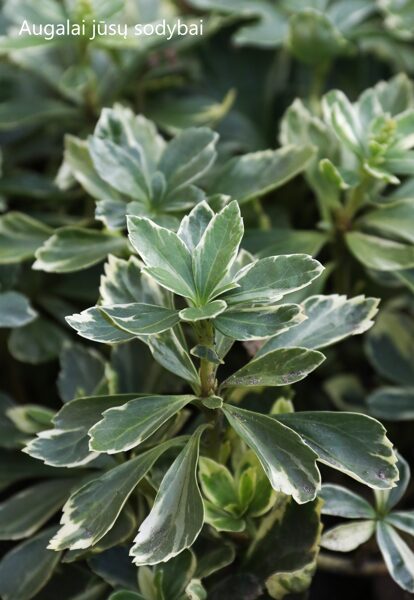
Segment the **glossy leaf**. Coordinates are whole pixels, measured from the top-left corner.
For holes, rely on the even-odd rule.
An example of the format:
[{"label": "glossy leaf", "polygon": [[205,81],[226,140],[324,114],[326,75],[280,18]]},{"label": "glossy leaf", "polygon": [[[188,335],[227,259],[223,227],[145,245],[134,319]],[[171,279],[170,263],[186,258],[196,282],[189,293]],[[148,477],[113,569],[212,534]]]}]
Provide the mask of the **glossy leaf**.
[{"label": "glossy leaf", "polygon": [[280,349],[272,351],[258,358],[251,360],[248,364],[232,375],[223,383],[223,387],[276,386],[281,386],[297,382],[304,378],[321,364],[325,357],[320,352],[308,350],[301,348],[291,348],[287,349]]},{"label": "glossy leaf", "polygon": [[171,447],[182,444],[182,439],[176,438],[158,446],[126,462],[107,471],[102,475],[79,488],[69,499],[63,509],[61,528],[50,542],[49,547],[54,550],[73,549],[85,549],[97,543],[111,529],[132,492],[160,456]]},{"label": "glossy leaf", "polygon": [[23,326],[31,322],[37,317],[37,313],[31,306],[27,298],[23,295],[17,292],[11,291],[0,293],[0,327],[14,328]]},{"label": "glossy leaf", "polygon": [[348,552],[354,550],[362,544],[368,541],[375,532],[375,521],[371,520],[361,520],[355,522],[339,525],[329,530],[322,535],[321,542],[321,546],[333,551]]},{"label": "glossy leaf", "polygon": [[179,321],[178,311],[150,304],[138,303],[121,304],[110,306],[100,306],[99,311],[105,315],[116,326],[126,332],[136,335],[145,335],[161,333],[175,326]]},{"label": "glossy leaf", "polygon": [[197,481],[196,473],[199,451],[200,438],[205,428],[202,426],[194,433],[185,447],[172,464],[162,480],[151,512],[141,525],[133,547],[130,553],[136,565],[155,564],[166,561],[177,555],[186,548],[190,547],[198,536],[203,525],[204,515],[203,504]]},{"label": "glossy leaf", "polygon": [[225,404],[222,409],[234,429],[256,454],[274,489],[293,496],[296,501],[301,504],[313,500],[320,486],[320,475],[315,463],[317,456],[302,440],[295,432],[268,416],[238,408]]},{"label": "glossy leaf", "polygon": [[196,397],[184,395],[182,396],[148,396],[131,400],[122,406],[111,408],[103,413],[103,419],[96,424],[90,431],[90,449],[98,452],[105,452],[110,454],[128,450],[138,445],[154,433],[167,421]]},{"label": "glossy leaf", "polygon": [[373,318],[377,312],[378,300],[374,298],[367,298],[360,296],[349,299],[345,296],[335,294],[327,296],[313,296],[305,300],[302,306],[306,318],[298,325],[278,335],[267,342],[259,351],[258,356],[262,355],[274,349],[295,346],[299,346],[311,349],[317,349],[326,347],[352,335],[362,334],[373,325]]},{"label": "glossy leaf", "polygon": [[398,534],[393,527],[380,521],[377,526],[377,541],[387,567],[393,579],[404,589],[412,593],[414,592],[414,555],[412,551],[403,539]]},{"label": "glossy leaf", "polygon": [[372,506],[363,498],[359,495],[341,486],[332,484],[323,484],[319,496],[323,501],[321,512],[328,515],[339,516],[345,518],[355,519],[359,518],[366,519],[371,519],[375,517],[375,512]]},{"label": "glossy leaf", "polygon": [[356,413],[344,413],[320,411],[316,412],[304,412],[294,413],[274,416],[277,420],[297,432],[317,454],[321,462],[341,471],[373,488],[381,489],[393,487],[398,479],[398,471],[396,467],[397,458],[391,442],[386,436],[386,430],[379,422],[370,417]]}]

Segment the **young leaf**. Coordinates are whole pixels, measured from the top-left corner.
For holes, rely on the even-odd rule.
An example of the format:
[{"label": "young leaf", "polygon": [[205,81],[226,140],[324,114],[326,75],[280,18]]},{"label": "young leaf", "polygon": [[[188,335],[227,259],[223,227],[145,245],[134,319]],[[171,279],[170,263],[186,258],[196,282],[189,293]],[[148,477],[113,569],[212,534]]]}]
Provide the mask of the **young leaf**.
[{"label": "young leaf", "polygon": [[234,339],[244,341],[268,338],[279,331],[284,331],[289,328],[296,325],[302,321],[304,317],[300,306],[292,304],[285,305],[255,308],[234,308],[226,311],[217,317],[214,321],[215,327],[224,335]]},{"label": "young leaf", "polygon": [[216,317],[225,311],[228,305],[222,300],[214,300],[201,307],[191,307],[183,309],[179,312],[179,316],[181,320],[186,321],[193,322],[206,319],[212,319]]},{"label": "young leaf", "polygon": [[91,440],[90,445],[91,450],[111,454],[128,450],[138,445],[154,433],[167,421],[196,397],[184,395],[182,396],[148,396],[131,400],[122,406],[111,408],[104,412],[103,417],[89,432]]},{"label": "young leaf", "polygon": [[316,465],[317,454],[307,446],[295,432],[270,417],[225,404],[222,409],[228,419],[230,424],[251,449],[255,452],[268,477],[273,488],[277,491],[293,496],[300,505],[314,499],[320,486],[320,474]]},{"label": "young leaf", "polygon": [[290,348],[286,349],[280,349],[272,351],[251,361],[223,382],[223,387],[276,386],[281,386],[297,382],[304,378],[321,364],[325,358],[323,354],[317,351],[308,350],[303,348]]},{"label": "young leaf", "polygon": [[372,319],[377,314],[378,299],[359,296],[349,299],[344,296],[335,294],[328,296],[313,296],[305,300],[302,305],[306,318],[298,325],[272,338],[257,352],[258,357],[272,350],[294,346],[299,346],[311,349],[320,349],[337,342],[349,336],[363,333],[373,325]]},{"label": "young leaf", "polygon": [[310,146],[300,147],[288,146],[275,151],[268,150],[252,153],[239,157],[235,157],[229,161],[219,171],[209,190],[211,194],[219,193],[228,195],[238,200],[241,204],[262,196],[274,189],[278,188],[304,170],[314,155],[314,149]]},{"label": "young leaf", "polygon": [[163,307],[150,304],[140,303],[133,303],[131,304],[121,304],[110,306],[99,306],[98,309],[102,313],[119,328],[136,336],[141,335],[157,334],[172,328],[180,321],[178,311]]},{"label": "young leaf", "polygon": [[218,137],[216,133],[207,128],[189,128],[182,132],[169,143],[161,157],[159,168],[164,174],[170,187],[175,188],[188,184],[199,178],[210,168],[216,157],[215,147]]},{"label": "young leaf", "polygon": [[377,542],[391,576],[397,583],[401,587],[411,593],[414,593],[414,555],[412,551],[403,539],[398,534],[393,527],[384,522],[377,523]]},{"label": "young leaf", "polygon": [[130,146],[127,148],[114,143],[108,139],[103,139],[96,136],[90,136],[88,140],[88,146],[94,167],[101,178],[113,188],[119,192],[139,201],[146,202],[149,197],[149,189],[142,170],[142,156],[137,147]]},{"label": "young leaf", "polygon": [[44,530],[39,534],[20,544],[14,548],[5,555],[0,563],[0,595],[5,600],[29,600],[35,596],[46,584],[51,577],[60,560],[61,553],[49,551],[46,547],[49,539],[56,529],[54,526],[53,528]]},{"label": "young leaf", "polygon": [[193,266],[196,289],[199,300],[206,302],[219,292],[221,283],[222,287],[229,282],[225,280],[229,270],[236,258],[244,229],[239,207],[237,202],[233,201],[220,212],[213,217],[193,252]]},{"label": "young leaf", "polygon": [[320,461],[347,474],[351,477],[373,488],[381,489],[393,487],[398,478],[398,471],[396,467],[397,458],[392,445],[386,436],[386,430],[379,422],[368,416],[356,413],[345,413],[321,411],[315,412],[304,412],[294,413],[274,416],[277,420],[297,432],[304,440],[318,455]]},{"label": "young leaf", "polygon": [[192,269],[191,255],[187,247],[181,239],[173,232],[158,226],[147,218],[128,216],[127,221],[130,241],[147,266],[146,271],[162,286],[182,296],[194,298],[195,290]]},{"label": "young leaf", "polygon": [[203,503],[196,477],[200,438],[206,426],[201,426],[194,433],[185,447],[172,464],[162,480],[151,512],[141,525],[130,554],[137,565],[154,564],[167,561],[192,545],[199,534],[203,525],[204,517]]},{"label": "young leaf", "polygon": [[321,546],[333,551],[346,552],[354,550],[362,544],[368,541],[375,532],[375,520],[361,520],[358,521],[336,526],[323,534],[321,540]]},{"label": "young leaf", "polygon": [[182,219],[180,226],[177,233],[179,237],[183,240],[191,253],[198,244],[205,230],[215,214],[208,204],[204,201],[196,205],[192,211]]},{"label": "young leaf", "polygon": [[373,508],[365,499],[358,495],[341,486],[330,484],[324,484],[319,494],[324,503],[321,510],[322,514],[338,516],[345,518],[355,519],[359,518],[364,519],[371,519],[375,518],[375,512]]},{"label": "young leaf", "polygon": [[304,254],[292,254],[267,257],[246,266],[236,276],[238,287],[226,293],[225,298],[229,304],[242,303],[252,303],[256,304],[271,303],[281,299],[284,295],[300,289],[308,285],[322,273],[323,267],[319,262]]},{"label": "young leaf", "polygon": [[183,438],[176,438],[160,445],[126,462],[107,471],[102,475],[79,488],[69,499],[63,509],[63,514],[61,522],[62,527],[50,541],[49,547],[54,550],[62,550],[68,548],[73,550],[89,548],[98,542],[113,526],[129,497],[139,482],[162,454],[172,447],[182,444]]},{"label": "young leaf", "polygon": [[199,463],[199,477],[202,490],[207,499],[220,508],[226,510],[231,511],[238,507],[238,496],[234,480],[228,469],[223,465],[213,460],[206,457],[201,457]]}]

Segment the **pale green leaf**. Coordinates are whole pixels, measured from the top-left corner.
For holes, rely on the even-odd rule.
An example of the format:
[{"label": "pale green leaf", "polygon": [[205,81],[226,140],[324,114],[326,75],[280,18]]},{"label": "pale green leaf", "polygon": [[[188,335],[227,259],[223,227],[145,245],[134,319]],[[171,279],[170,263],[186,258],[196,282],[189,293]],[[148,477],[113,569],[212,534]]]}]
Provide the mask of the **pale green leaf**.
[{"label": "pale green leaf", "polygon": [[60,396],[65,403],[77,397],[92,395],[96,392],[98,387],[103,381],[105,374],[105,362],[101,356],[94,350],[78,344],[66,344],[63,349],[60,355],[60,370],[57,383]]},{"label": "pale green leaf", "polygon": [[182,444],[183,439],[176,438],[158,446],[126,462],[107,471],[102,475],[81,487],[72,495],[64,506],[60,529],[50,542],[49,547],[54,550],[62,550],[68,548],[73,550],[89,548],[98,542],[111,529],[121,512],[131,494],[139,482],[146,474],[160,456],[171,447]]},{"label": "pale green leaf", "polygon": [[359,495],[341,486],[332,484],[323,484],[319,496],[324,502],[321,510],[322,514],[338,516],[345,518],[355,519],[359,518],[366,519],[371,519],[375,518],[375,512],[372,506],[363,498]]},{"label": "pale green leaf", "polygon": [[280,299],[285,295],[307,286],[322,273],[323,267],[319,262],[304,254],[292,254],[275,256],[264,258],[250,264],[243,268],[235,277],[239,287],[226,293],[225,298],[228,303],[272,303]]},{"label": "pale green leaf", "polygon": [[187,247],[192,252],[198,244],[206,228],[214,216],[214,212],[207,203],[204,201],[196,205],[192,211],[182,219],[180,226],[177,233],[179,237],[183,240]]},{"label": "pale green leaf", "polygon": [[390,421],[410,421],[414,419],[414,387],[409,388],[383,387],[378,389],[368,396],[366,401],[370,412],[373,416]]},{"label": "pale green leaf", "polygon": [[396,467],[397,458],[391,442],[386,436],[386,431],[382,424],[368,416],[357,413],[348,413],[321,411],[314,412],[305,411],[291,414],[277,415],[273,418],[296,431],[317,454],[320,461],[373,488],[381,489],[393,487],[398,478],[398,471]]},{"label": "pale green leaf", "polygon": [[391,576],[397,583],[401,587],[411,593],[414,593],[414,554],[407,544],[398,534],[393,527],[383,522],[379,522],[377,526],[377,542]]},{"label": "pale green leaf", "polygon": [[414,511],[397,511],[393,512],[386,517],[387,522],[395,527],[400,530],[407,533],[412,536],[414,535]]},{"label": "pale green leaf", "polygon": [[329,530],[322,535],[321,542],[321,546],[333,551],[346,552],[350,552],[369,540],[375,532],[375,520],[360,520],[357,521],[337,526]]},{"label": "pale green leaf", "polygon": [[228,283],[225,278],[237,256],[244,229],[239,207],[237,202],[233,201],[211,219],[192,255],[194,275],[198,299],[205,302],[215,296],[224,285]]},{"label": "pale green leaf", "polygon": [[201,426],[192,436],[186,446],[172,464],[162,480],[151,512],[141,525],[133,547],[130,552],[136,565],[155,564],[167,561],[192,545],[199,534],[203,525],[204,517],[203,503],[196,477],[200,438],[205,428]]},{"label": "pale green leaf", "polygon": [[325,358],[320,352],[301,348],[290,348],[286,349],[280,349],[272,351],[251,361],[223,382],[223,387],[274,386],[282,386],[294,383],[303,379],[323,362]]},{"label": "pale green leaf", "polygon": [[8,345],[9,351],[14,358],[25,363],[36,364],[44,363],[52,360],[58,357],[65,341],[66,341],[66,336],[62,329],[53,322],[43,317],[39,317],[26,325],[13,330],[9,338]]},{"label": "pale green leaf", "polygon": [[403,270],[414,266],[414,246],[359,232],[355,231],[346,234],[346,241],[349,248],[353,255],[368,268],[385,271]]},{"label": "pale green leaf", "polygon": [[192,307],[186,308],[180,311],[179,314],[180,319],[184,321],[195,322],[200,320],[209,319],[213,319],[224,312],[227,308],[227,304],[222,300],[214,300],[201,307]]},{"label": "pale green leaf", "polygon": [[34,269],[48,272],[65,273],[81,270],[90,267],[106,258],[108,254],[122,251],[126,249],[126,243],[124,238],[112,235],[104,232],[76,227],[66,227],[59,230],[51,237],[36,252],[36,261],[33,266]]},{"label": "pale green leaf", "polygon": [[40,222],[25,214],[17,212],[10,212],[0,218],[0,264],[8,264],[17,263],[32,258],[35,252],[53,233],[52,229]]},{"label": "pale green leaf", "polygon": [[147,396],[131,400],[122,406],[111,408],[103,413],[103,419],[96,424],[89,432],[90,438],[90,449],[97,452],[104,452],[111,454],[128,450],[138,445],[154,433],[166,422],[196,397],[188,395],[181,396]]},{"label": "pale green leaf", "polygon": [[67,322],[82,337],[96,342],[107,343],[118,343],[131,340],[137,336],[122,329],[117,328],[113,322],[101,312],[99,307],[92,307],[78,314],[74,314],[65,318]]},{"label": "pale green leaf", "polygon": [[281,186],[304,170],[314,155],[314,149],[310,146],[299,147],[293,146],[287,146],[277,150],[268,150],[256,152],[233,158],[220,169],[209,189],[210,194],[220,193],[228,195],[236,199],[241,204],[262,196]]},{"label": "pale green leaf", "polygon": [[159,167],[164,174],[170,187],[175,188],[191,183],[202,176],[210,167],[216,158],[215,146],[218,138],[216,133],[207,128],[189,128],[180,133],[169,143],[161,157]]},{"label": "pale green leaf", "polygon": [[158,226],[147,218],[128,216],[127,221],[130,241],[147,266],[147,271],[159,283],[164,287],[178,294],[190,298],[194,297],[195,292],[192,268],[191,254],[184,242],[173,232]]},{"label": "pale green leaf", "polygon": [[310,501],[315,497],[320,485],[320,474],[316,465],[317,454],[304,443],[299,435],[287,427],[268,416],[238,408],[225,404],[222,409],[234,429],[256,454],[272,485],[275,490],[293,496],[296,501],[301,504]]},{"label": "pale green leaf", "polygon": [[296,325],[301,322],[304,318],[301,307],[293,304],[286,304],[286,305],[262,307],[258,308],[234,308],[226,311],[214,320],[215,327],[224,335],[234,339],[244,341],[262,339],[267,338],[281,331],[285,331],[289,328]]},{"label": "pale green leaf", "polygon": [[145,335],[161,333],[175,326],[179,321],[178,311],[156,305],[141,303],[134,303],[130,304],[118,304],[111,306],[99,306],[99,311],[119,328],[134,335]]},{"label": "pale green leaf", "polygon": [[0,294],[0,327],[12,328],[24,326],[34,320],[37,316],[37,314],[30,304],[29,300],[22,294],[12,291],[7,291]]},{"label": "pale green leaf", "polygon": [[364,333],[373,325],[373,318],[378,311],[377,307],[380,300],[359,296],[349,299],[345,296],[335,294],[327,296],[313,296],[305,300],[302,305],[306,318],[298,325],[278,335],[270,340],[259,350],[258,357],[274,349],[295,346],[299,346],[311,349],[323,348],[339,341],[349,336]]},{"label": "pale green leaf", "polygon": [[358,223],[369,230],[374,230],[388,237],[388,235],[409,243],[414,243],[414,199],[403,199],[390,203],[386,204],[374,210],[368,212],[358,220]]}]

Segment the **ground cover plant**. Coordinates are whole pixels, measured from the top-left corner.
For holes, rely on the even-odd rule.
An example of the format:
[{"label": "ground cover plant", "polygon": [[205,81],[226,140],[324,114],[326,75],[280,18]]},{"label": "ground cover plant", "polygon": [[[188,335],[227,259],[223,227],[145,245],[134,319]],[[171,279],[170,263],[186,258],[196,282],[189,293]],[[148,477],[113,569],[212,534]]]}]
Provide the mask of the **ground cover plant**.
[{"label": "ground cover plant", "polygon": [[[3,366],[0,389],[0,597],[4,600],[220,600],[360,598],[403,599],[414,593],[414,542],[412,421],[414,417],[414,100],[412,30],[414,3],[377,0],[234,0],[106,0],[5,0],[0,11],[0,352]],[[23,21],[35,29],[68,21],[86,27],[81,36],[18,35]],[[155,35],[158,23],[194,25],[203,20],[202,35]],[[99,20],[125,27],[125,35],[90,34]],[[136,23],[149,26],[150,35],[133,35]]]}]

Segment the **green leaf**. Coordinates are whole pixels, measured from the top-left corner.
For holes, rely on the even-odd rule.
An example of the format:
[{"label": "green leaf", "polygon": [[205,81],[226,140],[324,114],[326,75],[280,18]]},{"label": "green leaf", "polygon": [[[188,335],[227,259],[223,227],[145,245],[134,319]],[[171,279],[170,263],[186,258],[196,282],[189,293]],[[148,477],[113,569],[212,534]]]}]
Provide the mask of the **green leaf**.
[{"label": "green leaf", "polygon": [[142,171],[142,157],[141,153],[136,146],[123,147],[115,143],[108,139],[103,139],[96,136],[90,136],[88,140],[88,147],[93,164],[100,177],[113,188],[119,192],[128,196],[135,200],[145,202],[149,197],[149,193],[148,184]]},{"label": "green leaf", "polygon": [[193,269],[198,299],[205,302],[217,295],[224,286],[229,283],[225,278],[237,256],[244,229],[239,206],[237,202],[233,201],[220,212],[214,216],[208,225],[193,253]]},{"label": "green leaf", "polygon": [[164,289],[159,287],[154,280],[141,271],[142,264],[135,256],[131,256],[128,260],[123,260],[109,254],[107,263],[105,263],[104,268],[105,273],[101,278],[99,289],[103,305],[126,304],[137,302],[141,302],[149,304],[164,305],[167,293]]},{"label": "green leaf", "polygon": [[60,529],[50,542],[49,547],[54,550],[73,549],[86,549],[96,544],[113,526],[119,516],[129,497],[139,482],[163,453],[172,447],[182,444],[184,438],[174,438],[126,462],[107,471],[102,475],[81,487],[72,495],[64,506]]},{"label": "green leaf", "polygon": [[68,344],[64,346],[60,355],[60,370],[57,383],[60,396],[65,403],[77,397],[92,395],[96,392],[103,380],[105,375],[105,363],[102,357],[92,349],[83,346],[78,344]]},{"label": "green leaf", "polygon": [[296,325],[302,321],[304,317],[300,306],[291,304],[257,308],[237,308],[227,310],[214,320],[215,327],[224,335],[234,339],[244,341],[262,339],[269,337],[280,331],[285,331],[289,328]]},{"label": "green leaf", "polygon": [[134,339],[135,335],[117,327],[100,309],[100,307],[93,307],[79,313],[66,317],[67,323],[82,337],[96,342],[107,343],[118,343],[128,341]]},{"label": "green leaf", "polygon": [[134,303],[130,304],[122,304],[110,306],[99,306],[99,311],[119,328],[128,333],[139,335],[157,334],[167,330],[175,326],[180,320],[177,310],[173,310],[165,307],[142,303]]},{"label": "green leaf", "polygon": [[408,533],[410,535],[414,535],[414,511],[397,511],[393,512],[386,517],[386,521],[390,524],[404,532]]},{"label": "green leaf", "polygon": [[218,507],[231,512],[238,506],[238,496],[234,480],[229,470],[223,465],[207,457],[201,457],[199,461],[199,477],[202,491],[206,498]]},{"label": "green leaf", "polygon": [[205,499],[204,501],[205,522],[212,526],[217,531],[231,532],[235,533],[244,531],[246,527],[246,523],[244,519],[238,516],[235,516]]},{"label": "green leaf", "polygon": [[173,232],[158,226],[147,218],[128,216],[127,221],[130,241],[147,266],[146,271],[162,286],[182,296],[193,298],[195,294],[191,255],[187,247],[181,239]]},{"label": "green leaf", "polygon": [[369,359],[373,366],[381,375],[397,384],[405,386],[414,386],[414,368],[412,358],[412,351],[414,336],[414,325],[412,320],[407,315],[389,311],[383,311],[379,316],[375,326],[367,337],[366,348]]},{"label": "green leaf", "polygon": [[398,478],[398,471],[396,467],[397,458],[392,445],[386,436],[386,430],[379,422],[368,416],[356,413],[345,413],[321,411],[315,412],[304,411],[296,413],[280,415],[275,415],[275,419],[297,432],[318,456],[320,461],[335,469],[342,471],[351,477],[373,488],[381,489],[393,487]]},{"label": "green leaf", "polygon": [[[9,396],[0,392],[0,448],[20,448],[27,440],[27,436],[17,429],[14,423],[8,416],[10,409],[17,407],[9,397]],[[2,486],[2,482],[0,480],[0,490]]]},{"label": "green leaf", "polygon": [[65,334],[62,329],[47,319],[42,317],[38,317],[26,325],[13,330],[10,336],[8,344],[9,350],[13,357],[20,361],[36,365],[53,360],[58,357],[66,339]]},{"label": "green leaf", "polygon": [[406,269],[414,266],[414,246],[355,231],[346,234],[346,241],[349,248],[353,255],[368,268],[375,269],[381,271],[389,271]]},{"label": "green leaf", "polygon": [[208,204],[204,201],[196,205],[192,211],[182,219],[177,234],[183,241],[191,252],[193,251],[200,241],[205,230],[215,214]]},{"label": "green leaf", "polygon": [[255,452],[269,479],[272,486],[275,490],[292,496],[300,505],[314,499],[320,486],[320,474],[316,466],[317,454],[307,446],[295,432],[270,417],[225,404],[222,409],[228,419],[230,424],[250,448]]},{"label": "green leaf", "polygon": [[114,593],[109,596],[108,600],[145,600],[145,598],[140,594],[134,592],[123,590],[121,590]]},{"label": "green leaf", "polygon": [[252,360],[247,364],[223,382],[223,387],[276,386],[281,386],[290,384],[302,380],[311,372],[319,366],[325,359],[324,355],[317,351],[307,350],[303,348],[288,348],[275,350]]},{"label": "green leaf", "polygon": [[304,254],[293,254],[268,257],[249,264],[236,274],[236,280],[239,287],[226,293],[225,298],[229,304],[238,303],[273,303],[279,300],[285,295],[307,286],[322,273],[323,267],[319,262]]},{"label": "green leaf", "polygon": [[186,548],[190,547],[198,536],[203,525],[204,517],[203,503],[197,481],[196,475],[199,452],[199,441],[206,426],[201,426],[194,433],[185,447],[172,464],[162,480],[151,512],[141,525],[130,554],[134,557],[134,563],[139,565],[165,562],[177,555]]},{"label": "green leaf", "polygon": [[219,136],[214,132],[207,128],[189,128],[179,134],[169,143],[161,157],[159,167],[165,176],[170,188],[175,188],[188,184],[198,179],[210,168],[216,157],[215,146]]},{"label": "green leaf", "polygon": [[409,243],[414,243],[414,203],[412,199],[403,199],[383,205],[376,209],[368,212],[356,222],[361,226],[378,232],[386,237],[390,236]]},{"label": "green leaf", "polygon": [[329,530],[322,535],[321,542],[321,546],[333,551],[346,552],[350,552],[369,540],[375,532],[375,520],[360,520],[355,522],[339,525]]},{"label": "green leaf", "polygon": [[411,593],[414,593],[414,554],[404,540],[398,534],[393,527],[383,522],[379,522],[377,526],[377,542],[391,576],[397,583],[401,587]]},{"label": "green leaf", "polygon": [[378,510],[381,514],[388,513],[404,496],[410,482],[411,475],[409,463],[397,452],[398,463],[397,461],[397,466],[399,473],[399,479],[397,482],[396,486],[391,489],[383,490],[375,490],[377,512]]},{"label": "green leaf", "polygon": [[154,433],[167,421],[196,397],[188,395],[181,396],[148,396],[131,400],[122,406],[111,408],[103,413],[103,419],[92,428],[89,433],[91,439],[90,444],[91,450],[111,454],[131,449],[138,445]]},{"label": "green leaf", "polygon": [[29,600],[37,595],[37,594],[46,584],[51,577],[59,562],[61,554],[47,550],[46,546],[50,537],[55,532],[55,526],[22,543],[14,548],[6,554],[0,563],[0,595],[5,600]]},{"label": "green leaf", "polygon": [[104,260],[108,254],[125,250],[126,246],[124,238],[98,231],[76,227],[67,227],[58,230],[36,252],[36,261],[33,266],[34,269],[50,272],[61,273],[68,273],[88,268]]},{"label": "green leaf", "polygon": [[383,387],[370,394],[366,401],[370,412],[373,416],[390,421],[409,421],[414,419],[414,388]]},{"label": "green leaf", "polygon": [[15,494],[0,504],[0,539],[5,540],[17,540],[31,536],[47,522],[61,507],[67,498],[76,481],[72,479],[57,479],[36,484],[21,491]]},{"label": "green leaf", "polygon": [[150,336],[147,343],[156,361],[160,363],[163,367],[187,381],[197,389],[200,384],[199,375],[186,349],[173,331],[168,331],[161,334]]},{"label": "green leaf", "polygon": [[197,345],[190,350],[190,354],[198,358],[206,360],[214,364],[223,364],[223,362],[218,355],[212,348],[202,345]]},{"label": "green leaf", "polygon": [[7,417],[11,420],[20,431],[29,434],[33,434],[48,428],[51,424],[52,418],[55,412],[50,409],[34,404],[28,404],[24,405],[13,406],[7,410]]},{"label": "green leaf", "polygon": [[35,252],[50,236],[54,231],[42,223],[25,214],[17,212],[10,212],[0,218],[0,264],[7,264],[18,263],[28,259],[32,258]]},{"label": "green leaf", "polygon": [[303,592],[309,586],[314,569],[315,571],[321,530],[320,515],[320,501],[315,500],[304,505],[298,505],[290,498],[284,496],[279,498],[272,512],[264,518],[248,551],[244,569],[266,581],[266,587],[271,597],[282,598],[288,593]]},{"label": "green leaf", "polygon": [[243,247],[256,255],[260,258],[267,257],[272,257],[276,255],[284,255],[301,254],[314,256],[318,255],[321,249],[327,241],[326,234],[314,231],[296,230],[281,227],[267,231],[259,229],[247,229],[243,241]]},{"label": "green leaf", "polygon": [[228,195],[236,199],[241,204],[260,197],[281,186],[304,170],[314,155],[314,149],[310,146],[299,147],[293,146],[287,146],[277,150],[268,150],[247,154],[240,157],[234,157],[223,166],[218,172],[208,191],[212,194],[220,193]]},{"label": "green leaf", "polygon": [[228,305],[222,300],[214,300],[201,307],[192,307],[186,308],[180,311],[179,314],[180,319],[184,321],[195,322],[200,320],[209,319],[213,319],[225,311]]},{"label": "green leaf", "polygon": [[31,306],[28,299],[22,294],[12,291],[7,291],[0,294],[0,327],[14,328],[23,326],[33,321],[37,317],[37,313]]},{"label": "green leaf", "polygon": [[278,335],[267,342],[259,351],[257,356],[261,356],[272,350],[294,346],[299,346],[311,349],[320,349],[335,343],[349,336],[364,333],[374,324],[372,320],[378,311],[377,307],[380,300],[359,296],[349,299],[345,296],[334,294],[327,296],[313,296],[305,300],[302,305],[306,318],[298,325]]},{"label": "green leaf", "polygon": [[375,518],[375,512],[373,508],[365,499],[358,495],[341,486],[332,484],[323,484],[319,496],[324,502],[321,509],[322,514],[337,516],[354,519],[360,518],[363,519],[371,519]]}]

